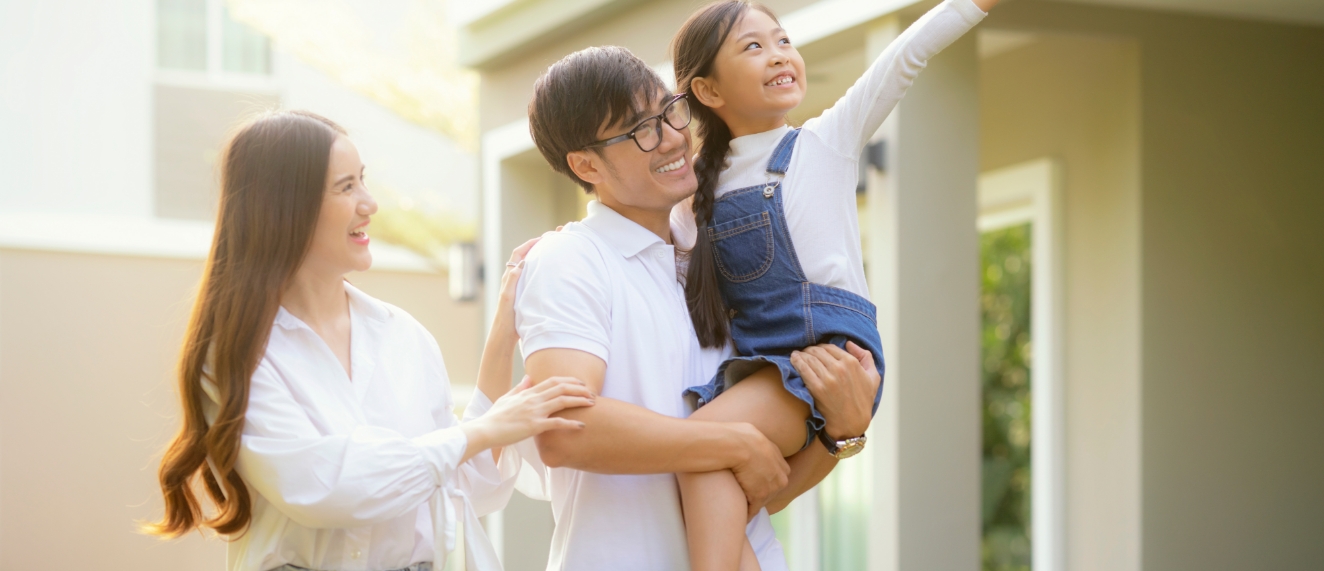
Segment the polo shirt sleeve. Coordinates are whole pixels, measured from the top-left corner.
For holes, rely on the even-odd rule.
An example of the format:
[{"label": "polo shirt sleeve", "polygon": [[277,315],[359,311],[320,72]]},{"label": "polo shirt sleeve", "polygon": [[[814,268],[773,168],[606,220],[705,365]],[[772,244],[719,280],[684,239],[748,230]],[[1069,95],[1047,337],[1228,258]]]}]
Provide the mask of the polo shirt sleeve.
[{"label": "polo shirt sleeve", "polygon": [[546,234],[529,254],[518,285],[515,304],[516,324],[524,359],[542,349],[560,348],[584,351],[607,361],[609,356],[611,296],[609,268],[595,240],[571,230]]}]

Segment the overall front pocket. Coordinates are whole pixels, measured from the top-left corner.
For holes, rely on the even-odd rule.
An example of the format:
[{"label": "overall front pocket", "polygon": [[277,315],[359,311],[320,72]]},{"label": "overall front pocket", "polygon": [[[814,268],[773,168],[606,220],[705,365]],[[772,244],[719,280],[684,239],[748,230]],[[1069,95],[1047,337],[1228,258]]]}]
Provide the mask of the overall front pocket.
[{"label": "overall front pocket", "polygon": [[774,257],[774,243],[769,212],[764,211],[717,224],[706,228],[714,248],[716,265],[724,278],[732,282],[746,282],[762,276],[771,267]]}]

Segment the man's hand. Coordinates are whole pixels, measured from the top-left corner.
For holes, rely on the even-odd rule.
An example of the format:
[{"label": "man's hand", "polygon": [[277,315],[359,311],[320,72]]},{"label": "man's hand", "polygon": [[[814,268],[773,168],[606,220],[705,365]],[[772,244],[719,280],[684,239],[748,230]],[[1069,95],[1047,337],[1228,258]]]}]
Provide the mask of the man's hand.
[{"label": "man's hand", "polygon": [[864,435],[872,418],[873,403],[881,379],[873,362],[872,353],[849,341],[845,351],[832,344],[822,344],[792,353],[792,363],[799,371],[814,399],[816,408],[825,418],[827,435],[838,439]]},{"label": "man's hand", "polygon": [[751,519],[767,504],[767,501],[787,485],[790,472],[790,467],[777,447],[751,424],[743,423],[730,423],[745,442],[744,449],[749,452],[731,469],[747,498],[749,510],[746,518]]}]

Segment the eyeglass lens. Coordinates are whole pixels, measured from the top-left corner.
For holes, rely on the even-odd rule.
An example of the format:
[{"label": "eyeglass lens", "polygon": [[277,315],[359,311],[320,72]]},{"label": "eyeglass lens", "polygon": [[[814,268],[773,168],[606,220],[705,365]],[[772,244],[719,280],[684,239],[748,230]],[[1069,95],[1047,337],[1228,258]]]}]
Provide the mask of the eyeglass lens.
[{"label": "eyeglass lens", "polygon": [[685,129],[691,121],[690,112],[686,98],[681,98],[671,103],[665,110],[661,117],[655,117],[640,124],[634,132],[634,139],[642,151],[650,152],[659,146],[661,142],[661,121],[665,120],[668,125],[677,130]]}]

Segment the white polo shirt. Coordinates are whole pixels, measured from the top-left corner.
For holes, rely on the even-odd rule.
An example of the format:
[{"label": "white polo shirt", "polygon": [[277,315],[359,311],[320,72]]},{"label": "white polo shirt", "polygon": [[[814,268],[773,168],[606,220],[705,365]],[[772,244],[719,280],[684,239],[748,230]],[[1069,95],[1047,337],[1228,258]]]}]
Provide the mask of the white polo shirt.
[{"label": "white polo shirt", "polygon": [[[708,382],[728,350],[701,350],[691,323],[682,286],[678,281],[674,248],[643,227],[596,201],[590,203],[584,221],[567,225],[563,231],[545,235],[529,255],[516,295],[516,321],[525,358],[542,349],[565,348],[589,352],[607,362],[602,395],[678,418],[690,414],[681,396],[684,388]],[[639,475],[607,475],[543,466],[530,439],[516,447],[527,464],[519,489],[532,497],[551,500],[555,524],[548,571],[688,570],[688,552],[677,484],[673,474]],[[765,511],[753,520],[747,530],[764,571],[785,570],[786,561]]]}]

